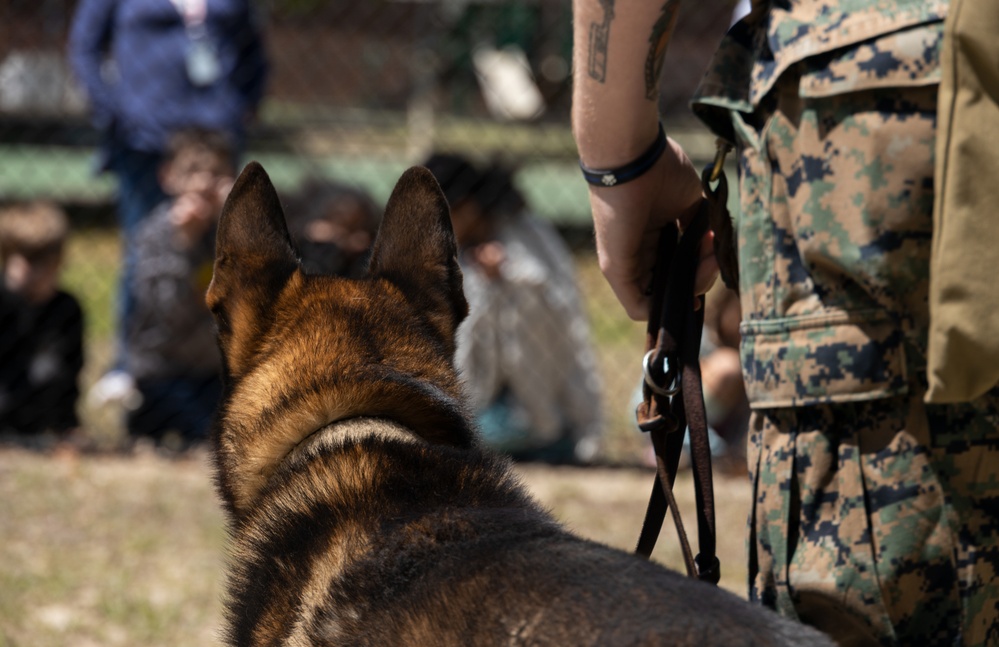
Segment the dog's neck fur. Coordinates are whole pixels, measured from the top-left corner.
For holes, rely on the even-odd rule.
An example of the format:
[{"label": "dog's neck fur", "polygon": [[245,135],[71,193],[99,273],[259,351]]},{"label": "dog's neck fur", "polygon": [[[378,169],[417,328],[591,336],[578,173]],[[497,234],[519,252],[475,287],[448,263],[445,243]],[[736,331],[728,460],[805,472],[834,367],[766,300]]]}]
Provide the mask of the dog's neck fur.
[{"label": "dog's neck fur", "polygon": [[[266,380],[244,379],[233,385],[233,397],[226,400],[243,402],[240,412],[222,409],[220,424],[223,437],[218,454],[219,467],[227,476],[227,501],[235,513],[250,506],[275,472],[296,449],[319,430],[331,428],[352,430],[351,420],[377,418],[391,422],[395,438],[405,435],[415,442],[425,442],[470,448],[475,442],[462,402],[429,383],[386,372],[376,383],[359,380],[340,385],[335,392],[303,395],[287,399],[284,406],[276,409],[267,406],[274,401],[259,389],[270,389],[273,383]],[[253,438],[252,442],[225,442],[230,429],[238,429],[242,439]],[[378,394],[378,399],[372,399],[372,393]]]},{"label": "dog's neck fur", "polygon": [[418,436],[410,429],[389,419],[361,416],[332,422],[320,428],[305,438],[289,452],[284,462],[292,463],[344,444],[371,438],[414,444],[425,444],[424,440]]}]

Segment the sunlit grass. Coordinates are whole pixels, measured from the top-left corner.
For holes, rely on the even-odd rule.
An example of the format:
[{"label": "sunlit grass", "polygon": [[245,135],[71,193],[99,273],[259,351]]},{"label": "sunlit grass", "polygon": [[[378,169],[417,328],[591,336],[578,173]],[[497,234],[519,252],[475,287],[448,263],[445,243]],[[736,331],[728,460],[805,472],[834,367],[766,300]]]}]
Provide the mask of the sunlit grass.
[{"label": "sunlit grass", "polygon": [[63,288],[75,295],[80,300],[85,315],[87,342],[99,342],[110,336],[114,326],[113,307],[119,273],[121,245],[117,230],[108,228],[87,228],[73,231],[65,251],[61,283]]},{"label": "sunlit grass", "polygon": [[211,643],[219,604],[219,581],[223,539],[221,513],[210,491],[206,470],[197,463],[167,463],[158,459],[86,458],[51,458],[20,452],[0,452],[0,499],[6,503],[0,521],[0,635],[0,645],[70,647],[74,645],[190,645]]}]

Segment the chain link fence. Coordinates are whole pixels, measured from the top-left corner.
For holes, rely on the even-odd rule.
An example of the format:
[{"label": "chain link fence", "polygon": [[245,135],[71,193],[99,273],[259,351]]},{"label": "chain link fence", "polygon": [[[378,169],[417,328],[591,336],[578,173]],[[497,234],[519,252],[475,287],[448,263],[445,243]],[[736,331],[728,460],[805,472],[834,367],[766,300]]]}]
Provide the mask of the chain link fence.
[{"label": "chain link fence", "polygon": [[[586,186],[579,175],[569,124],[572,29],[570,0],[372,0],[272,0],[253,7],[269,65],[264,98],[248,131],[241,160],[261,160],[290,209],[317,181],[336,182],[364,193],[380,208],[403,170],[437,152],[457,154],[480,166],[499,164],[511,171],[513,185],[539,220],[554,226],[571,250],[602,389],[604,434],[600,455],[609,460],[634,460],[645,443],[632,426],[633,397],[639,378],[644,329],[625,317],[600,276],[593,255]],[[95,161],[102,134],[91,122],[90,103],[67,62],[67,42],[78,3],[72,0],[0,0],[0,204],[43,199],[58,203],[70,216],[72,231],[65,254],[62,285],[79,298],[85,314],[85,361],[78,407],[84,429],[92,437],[113,445],[122,435],[119,410],[94,405],[85,394],[112,367],[115,353],[115,304],[122,252],[115,211],[117,185],[112,174],[99,173]],[[684,5],[665,65],[667,79],[659,105],[669,128],[700,165],[713,155],[713,140],[691,117],[686,104],[730,18],[737,0],[704,0]],[[207,0],[208,9],[225,7],[240,3]],[[174,0],[178,12],[190,3]]]}]

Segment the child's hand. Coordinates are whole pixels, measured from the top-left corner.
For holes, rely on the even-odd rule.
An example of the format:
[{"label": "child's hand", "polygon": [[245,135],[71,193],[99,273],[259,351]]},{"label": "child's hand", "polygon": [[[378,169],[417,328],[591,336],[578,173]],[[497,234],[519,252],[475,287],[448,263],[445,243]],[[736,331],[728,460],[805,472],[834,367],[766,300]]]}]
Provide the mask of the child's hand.
[{"label": "child's hand", "polygon": [[213,177],[207,173],[201,175],[202,182],[192,182],[189,189],[177,195],[171,208],[171,219],[178,232],[180,240],[185,247],[191,247],[207,232],[220,215],[223,206],[234,183],[234,179],[228,175]]},{"label": "child's hand", "polygon": [[189,247],[195,244],[210,228],[219,210],[215,203],[199,193],[184,193],[175,199],[170,212],[170,219],[177,231],[179,240],[184,247]]},{"label": "child's hand", "polygon": [[490,241],[476,246],[470,250],[471,256],[474,262],[481,268],[483,272],[489,279],[495,280],[501,277],[501,266],[506,258],[506,254],[505,249],[502,243],[495,241]]}]

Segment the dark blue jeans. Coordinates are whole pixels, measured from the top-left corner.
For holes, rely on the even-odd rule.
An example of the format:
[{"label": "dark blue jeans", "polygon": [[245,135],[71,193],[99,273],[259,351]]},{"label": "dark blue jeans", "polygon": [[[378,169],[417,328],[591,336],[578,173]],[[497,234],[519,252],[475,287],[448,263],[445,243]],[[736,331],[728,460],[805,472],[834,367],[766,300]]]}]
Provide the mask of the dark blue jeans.
[{"label": "dark blue jeans", "polygon": [[152,211],[159,204],[167,198],[159,183],[158,174],[163,154],[133,150],[129,148],[118,147],[109,154],[108,167],[116,176],[118,188],[117,201],[117,213],[123,248],[123,255],[117,302],[116,343],[115,368],[121,369],[126,366],[125,357],[126,350],[125,335],[127,324],[134,312],[134,296],[131,291],[135,269],[138,262],[135,251],[135,237],[140,224]]},{"label": "dark blue jeans", "polygon": [[142,404],[138,409],[129,413],[127,421],[129,435],[133,437],[147,437],[159,442],[169,432],[177,432],[187,444],[202,442],[207,439],[221,395],[221,381],[217,375],[201,377],[184,377],[150,380],[140,380],[137,385],[142,397]]},{"label": "dark blue jeans", "polygon": [[542,462],[554,464],[571,464],[575,462],[575,444],[568,432],[553,443],[539,447],[531,438],[534,434],[529,422],[515,412],[512,393],[507,389],[503,389],[495,401],[483,410],[478,412],[476,416],[482,438],[489,447],[507,454],[516,461],[527,462]]}]

